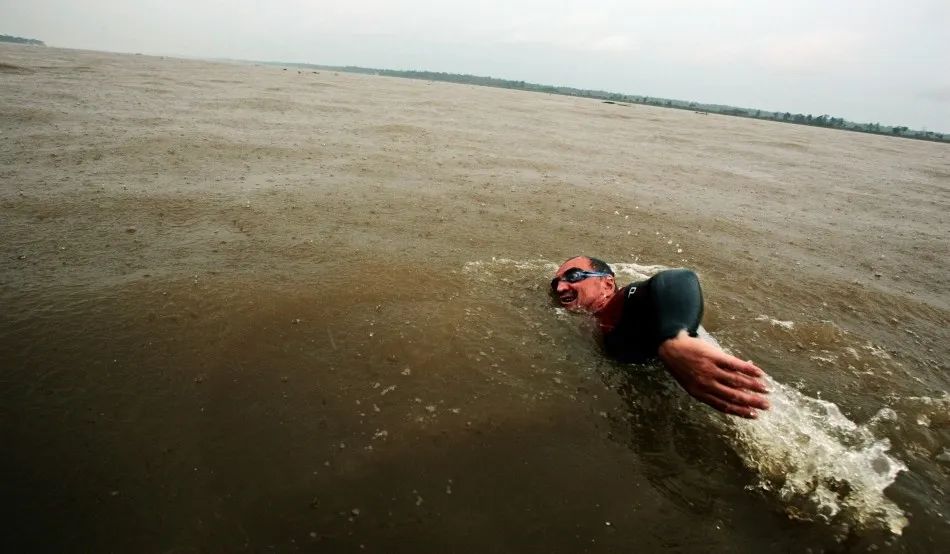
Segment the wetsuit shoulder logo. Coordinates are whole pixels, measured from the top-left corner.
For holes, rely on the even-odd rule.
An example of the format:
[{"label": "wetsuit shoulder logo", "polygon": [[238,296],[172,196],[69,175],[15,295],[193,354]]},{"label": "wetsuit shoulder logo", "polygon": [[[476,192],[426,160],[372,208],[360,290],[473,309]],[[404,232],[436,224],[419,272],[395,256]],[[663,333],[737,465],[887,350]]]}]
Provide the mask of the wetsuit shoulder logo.
[{"label": "wetsuit shoulder logo", "polygon": [[630,286],[628,290],[627,297],[628,298],[630,298],[634,294],[637,289],[637,287],[635,286]]}]

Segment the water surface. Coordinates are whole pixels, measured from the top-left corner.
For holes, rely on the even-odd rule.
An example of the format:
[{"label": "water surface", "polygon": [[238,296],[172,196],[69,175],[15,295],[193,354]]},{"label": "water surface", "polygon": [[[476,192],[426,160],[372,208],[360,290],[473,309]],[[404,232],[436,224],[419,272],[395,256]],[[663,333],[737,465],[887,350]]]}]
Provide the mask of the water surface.
[{"label": "water surface", "polygon": [[[0,345],[6,546],[17,551],[514,551],[524,552],[709,551],[938,551],[949,546],[947,346],[950,152],[945,145],[555,96],[374,77],[2,45],[1,61],[31,70],[2,76],[0,119]],[[658,366],[623,367],[603,358],[589,321],[554,307],[545,290],[555,264],[578,253],[598,254],[631,280],[658,267],[693,267],[703,280],[707,302],[705,327],[725,348],[766,368],[772,377],[776,409],[760,422],[737,422],[688,399]]]}]

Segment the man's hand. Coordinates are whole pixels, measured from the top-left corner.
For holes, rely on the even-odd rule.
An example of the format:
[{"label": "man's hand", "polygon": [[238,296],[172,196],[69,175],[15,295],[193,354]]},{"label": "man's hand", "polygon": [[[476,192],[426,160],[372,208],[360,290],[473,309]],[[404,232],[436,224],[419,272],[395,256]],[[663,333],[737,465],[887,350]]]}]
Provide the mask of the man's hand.
[{"label": "man's hand", "polygon": [[690,337],[684,329],[676,337],[664,341],[659,347],[659,357],[673,376],[690,395],[724,413],[752,419],[757,417],[756,409],[765,410],[769,408],[769,402],[761,395],[768,393],[762,378],[764,372],[753,363],[743,361],[722,351],[715,346],[698,338]]}]

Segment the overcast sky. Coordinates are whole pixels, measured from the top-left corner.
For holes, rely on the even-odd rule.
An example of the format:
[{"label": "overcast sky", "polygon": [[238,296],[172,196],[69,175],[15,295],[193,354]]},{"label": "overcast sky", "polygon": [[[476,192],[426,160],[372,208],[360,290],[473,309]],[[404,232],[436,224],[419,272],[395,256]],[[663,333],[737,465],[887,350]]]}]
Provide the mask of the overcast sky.
[{"label": "overcast sky", "polygon": [[385,1],[379,0],[0,0],[0,33],[37,38],[52,46],[197,57],[219,57],[468,73],[542,83],[766,109],[837,116],[861,122],[877,122],[950,133],[950,0],[801,0],[781,2],[773,0],[597,0],[482,0],[475,2],[427,0]]}]

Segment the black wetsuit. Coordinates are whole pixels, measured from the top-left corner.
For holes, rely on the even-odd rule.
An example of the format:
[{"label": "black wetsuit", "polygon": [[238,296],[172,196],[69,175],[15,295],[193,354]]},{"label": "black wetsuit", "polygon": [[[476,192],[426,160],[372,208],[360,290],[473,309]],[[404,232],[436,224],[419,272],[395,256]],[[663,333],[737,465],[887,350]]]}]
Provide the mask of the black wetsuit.
[{"label": "black wetsuit", "polygon": [[656,356],[660,343],[675,336],[684,329],[692,336],[696,336],[703,313],[702,293],[696,273],[686,269],[674,269],[660,272],[649,279],[626,286],[616,293],[624,295],[624,304],[621,317],[616,327],[604,336],[604,345],[608,355],[622,362],[642,362]]}]

